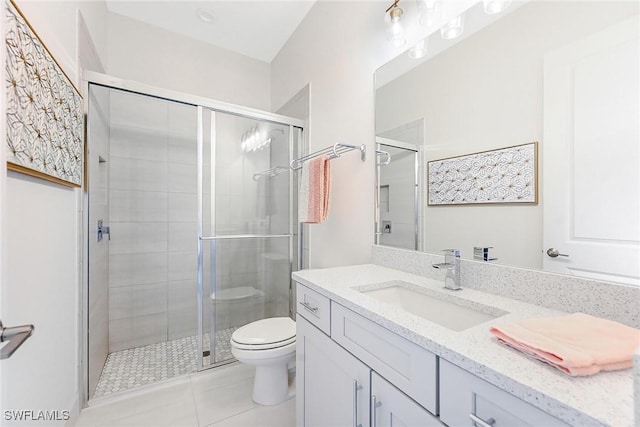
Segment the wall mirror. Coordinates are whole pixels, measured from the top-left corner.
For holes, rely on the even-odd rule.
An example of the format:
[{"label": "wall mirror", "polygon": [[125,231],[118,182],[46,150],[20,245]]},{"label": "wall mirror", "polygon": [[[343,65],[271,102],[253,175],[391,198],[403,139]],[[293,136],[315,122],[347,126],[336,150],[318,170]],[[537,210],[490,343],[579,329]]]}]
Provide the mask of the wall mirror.
[{"label": "wall mirror", "polygon": [[[410,58],[406,51],[376,71],[376,137],[416,147],[419,166],[410,166],[406,159],[395,169],[393,182],[384,184],[392,163],[386,164],[385,150],[378,140],[376,224],[376,243],[411,248],[392,235],[409,233],[409,220],[392,211],[413,215],[418,237],[414,248],[435,254],[446,248],[461,248],[463,258],[474,259],[474,247],[488,247],[492,262],[640,286],[640,200],[639,19],[640,8],[637,1],[514,1],[503,13],[487,15],[481,1],[465,10],[463,35],[453,40],[444,40],[437,29],[426,38],[427,56],[419,59]],[[537,141],[537,203],[450,204],[429,206],[427,162],[512,147]],[[394,184],[402,171],[406,183],[416,178],[417,206],[394,202],[399,193],[407,193],[406,187]],[[464,180],[471,176],[469,171],[458,171]]]}]

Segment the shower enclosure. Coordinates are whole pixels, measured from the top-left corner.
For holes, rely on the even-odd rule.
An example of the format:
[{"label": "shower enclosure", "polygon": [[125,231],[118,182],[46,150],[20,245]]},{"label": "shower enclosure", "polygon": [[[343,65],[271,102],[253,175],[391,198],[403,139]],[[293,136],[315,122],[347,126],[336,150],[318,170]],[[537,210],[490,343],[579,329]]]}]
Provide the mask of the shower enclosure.
[{"label": "shower enclosure", "polygon": [[228,340],[235,329],[257,319],[291,314],[291,271],[298,269],[299,237],[294,193],[295,177],[288,164],[299,154],[302,137],[302,123],[295,119],[115,79],[99,74],[87,73],[87,253],[85,315],[85,357],[87,398],[94,398],[233,361]]}]

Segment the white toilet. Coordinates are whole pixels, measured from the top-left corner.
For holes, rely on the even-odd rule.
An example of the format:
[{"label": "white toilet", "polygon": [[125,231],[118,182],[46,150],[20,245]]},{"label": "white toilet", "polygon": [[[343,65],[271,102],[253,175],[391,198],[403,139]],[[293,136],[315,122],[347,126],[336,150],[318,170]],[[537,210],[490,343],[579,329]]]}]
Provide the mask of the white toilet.
[{"label": "white toilet", "polygon": [[231,343],[231,351],[233,355],[239,362],[248,364],[256,367],[252,398],[255,402],[262,405],[276,405],[288,399],[288,367],[295,361],[296,333],[296,326],[294,321],[288,317],[276,317],[259,320],[248,324],[238,329],[232,334]]}]

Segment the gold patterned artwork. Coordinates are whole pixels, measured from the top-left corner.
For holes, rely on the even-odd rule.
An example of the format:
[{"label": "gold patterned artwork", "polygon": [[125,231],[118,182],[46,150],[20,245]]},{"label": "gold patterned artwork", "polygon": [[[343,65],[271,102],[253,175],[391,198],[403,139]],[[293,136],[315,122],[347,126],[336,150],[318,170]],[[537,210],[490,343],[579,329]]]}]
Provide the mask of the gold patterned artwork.
[{"label": "gold patterned artwork", "polygon": [[14,4],[5,2],[6,45],[7,131],[8,168],[69,186],[79,187],[82,182],[84,129],[81,96]]},{"label": "gold patterned artwork", "polygon": [[522,145],[445,159],[428,162],[428,206],[444,205],[513,203],[537,203],[537,142]]}]

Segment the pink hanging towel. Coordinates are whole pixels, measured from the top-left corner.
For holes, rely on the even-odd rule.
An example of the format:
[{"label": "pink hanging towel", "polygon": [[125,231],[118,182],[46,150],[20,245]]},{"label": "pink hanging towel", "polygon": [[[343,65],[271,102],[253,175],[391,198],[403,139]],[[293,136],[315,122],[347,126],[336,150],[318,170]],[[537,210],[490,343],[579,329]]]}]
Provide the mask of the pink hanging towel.
[{"label": "pink hanging towel", "polygon": [[321,156],[304,163],[301,171],[299,187],[299,198],[298,203],[299,221],[305,223],[315,224],[324,222],[328,218],[330,193],[330,161],[328,156]]},{"label": "pink hanging towel", "polygon": [[500,341],[534,358],[545,362],[572,376],[581,376],[592,375],[598,372],[631,368],[634,351],[640,346],[640,330],[609,320],[591,316],[583,313],[576,313],[564,316],[534,319],[493,326],[490,331]]}]

